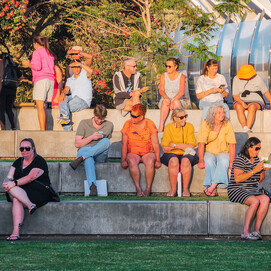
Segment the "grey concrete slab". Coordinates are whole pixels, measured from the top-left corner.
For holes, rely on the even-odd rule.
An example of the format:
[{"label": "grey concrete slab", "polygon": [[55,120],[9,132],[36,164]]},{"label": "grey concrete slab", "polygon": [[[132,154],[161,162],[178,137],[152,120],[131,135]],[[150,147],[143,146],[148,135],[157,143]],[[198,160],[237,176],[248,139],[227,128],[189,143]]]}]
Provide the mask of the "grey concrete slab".
[{"label": "grey concrete slab", "polygon": [[[208,232],[211,234],[236,235],[241,235],[244,226],[245,216],[248,206],[237,203],[226,202],[216,201],[209,201],[209,228]],[[271,211],[269,206],[269,211],[266,217],[262,226],[261,233],[264,235],[270,235],[271,233],[270,222],[271,224]],[[254,230],[253,226],[251,230]]]},{"label": "grey concrete slab", "polygon": [[[51,234],[102,234],[116,234],[114,235],[137,234],[142,235],[146,234],[151,235],[167,234],[194,235],[206,235],[208,222],[207,219],[207,202],[181,202],[135,201],[66,201],[58,203],[49,203],[39,209],[31,216],[26,213],[24,224],[20,234],[38,234],[42,235]],[[12,229],[11,210],[11,203],[2,202],[0,204],[0,211],[1,215],[4,219],[0,219],[0,234],[10,234]]]}]

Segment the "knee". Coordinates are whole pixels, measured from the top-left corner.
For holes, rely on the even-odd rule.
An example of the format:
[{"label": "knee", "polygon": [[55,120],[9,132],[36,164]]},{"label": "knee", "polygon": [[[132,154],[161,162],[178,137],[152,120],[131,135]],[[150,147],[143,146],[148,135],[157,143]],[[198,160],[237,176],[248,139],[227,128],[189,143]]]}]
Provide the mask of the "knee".
[{"label": "knee", "polygon": [[18,199],[13,197],[12,201],[14,205],[15,204],[20,204],[21,203]]},{"label": "knee", "polygon": [[171,168],[179,168],[179,161],[177,157],[172,157],[169,161],[168,167]]},{"label": "knee", "polygon": [[162,106],[164,107],[168,107],[170,104],[172,102],[168,99],[164,99],[162,102]]},{"label": "knee", "polygon": [[250,205],[256,208],[258,208],[259,204],[260,204],[260,200],[256,197],[254,196],[252,200]]},{"label": "knee", "polygon": [[172,103],[174,109],[177,108],[182,108],[182,105],[180,101],[178,100],[173,100]]},{"label": "knee", "polygon": [[260,204],[266,206],[268,206],[270,203],[270,198],[268,196],[264,195],[263,196],[261,199]]},{"label": "knee", "polygon": [[192,166],[191,168],[191,164],[188,158],[183,158],[181,162],[181,172],[186,172],[190,170],[191,170]]},{"label": "knee", "polygon": [[251,103],[248,109],[249,112],[253,112],[257,111],[257,105],[253,103],[252,105]]}]

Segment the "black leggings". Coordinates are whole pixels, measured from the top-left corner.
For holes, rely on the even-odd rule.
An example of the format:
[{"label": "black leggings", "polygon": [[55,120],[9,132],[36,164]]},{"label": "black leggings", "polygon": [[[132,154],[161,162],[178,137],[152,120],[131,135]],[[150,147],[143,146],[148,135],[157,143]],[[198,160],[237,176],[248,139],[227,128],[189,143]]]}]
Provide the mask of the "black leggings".
[{"label": "black leggings", "polygon": [[14,115],[12,110],[14,101],[15,101],[16,96],[12,95],[2,95],[0,92],[0,120],[3,124],[5,127],[5,112],[6,112],[11,125],[11,128],[14,130],[16,128],[15,124],[15,120]]}]

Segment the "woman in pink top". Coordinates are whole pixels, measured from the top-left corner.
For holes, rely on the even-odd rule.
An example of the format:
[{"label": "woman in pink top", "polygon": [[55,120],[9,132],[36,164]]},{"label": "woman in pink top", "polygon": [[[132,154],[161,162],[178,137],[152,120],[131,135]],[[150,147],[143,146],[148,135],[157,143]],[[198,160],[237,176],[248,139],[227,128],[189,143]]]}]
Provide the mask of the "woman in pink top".
[{"label": "woman in pink top", "polygon": [[35,100],[38,113],[38,117],[40,126],[40,130],[46,130],[46,111],[44,107],[44,102],[46,101],[51,102],[53,93],[54,85],[54,77],[55,73],[54,64],[54,57],[52,53],[49,48],[48,37],[36,36],[33,42],[34,50],[31,61],[27,60],[23,60],[22,63],[23,66],[31,68],[32,72],[32,80],[34,85],[33,92],[33,100]]}]

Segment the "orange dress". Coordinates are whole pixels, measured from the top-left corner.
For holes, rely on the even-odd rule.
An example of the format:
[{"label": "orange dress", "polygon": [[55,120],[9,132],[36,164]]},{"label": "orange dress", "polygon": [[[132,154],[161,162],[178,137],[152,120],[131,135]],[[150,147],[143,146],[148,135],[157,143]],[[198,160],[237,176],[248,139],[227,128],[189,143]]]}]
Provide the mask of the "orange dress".
[{"label": "orange dress", "polygon": [[154,123],[149,119],[145,119],[145,124],[144,128],[140,130],[136,129],[134,125],[131,121],[131,120],[126,121],[122,130],[121,129],[121,133],[126,135],[128,138],[128,153],[133,153],[142,156],[148,153],[153,152],[154,152],[154,149],[152,144],[151,137],[153,134],[158,133],[158,131]]}]

